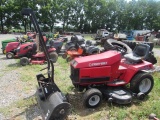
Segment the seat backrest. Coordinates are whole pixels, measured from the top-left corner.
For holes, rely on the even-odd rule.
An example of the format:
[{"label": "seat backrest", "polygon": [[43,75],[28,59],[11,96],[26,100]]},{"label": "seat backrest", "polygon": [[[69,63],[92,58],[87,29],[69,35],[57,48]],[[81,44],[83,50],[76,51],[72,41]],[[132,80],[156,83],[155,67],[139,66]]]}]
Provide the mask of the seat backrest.
[{"label": "seat backrest", "polygon": [[36,54],[37,47],[36,43],[33,43],[32,50],[32,54]]},{"label": "seat backrest", "polygon": [[137,44],[133,51],[133,54],[134,56],[146,58],[147,57],[149,53],[150,47],[148,44]]}]

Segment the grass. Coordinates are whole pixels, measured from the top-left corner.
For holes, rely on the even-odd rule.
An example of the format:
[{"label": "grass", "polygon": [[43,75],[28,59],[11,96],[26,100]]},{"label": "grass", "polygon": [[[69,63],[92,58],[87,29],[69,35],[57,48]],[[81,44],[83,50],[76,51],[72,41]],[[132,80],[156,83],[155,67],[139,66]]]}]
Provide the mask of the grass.
[{"label": "grass", "polygon": [[160,45],[155,45],[154,48],[156,48],[160,49]]},{"label": "grass", "polygon": [[[107,119],[112,120],[124,120],[122,119],[129,120],[148,120],[148,116],[151,112],[156,114],[159,119],[160,117],[160,112],[159,108],[160,104],[160,97],[158,93],[160,93],[160,75],[159,73],[155,73],[153,74],[155,82],[154,87],[151,93],[146,97],[144,101],[137,101],[135,98],[132,103],[128,105],[123,105],[111,104],[113,105],[108,104],[106,100],[103,100],[103,102],[98,108],[92,109],[87,108],[83,107],[82,102],[82,96],[83,94],[78,92],[75,90],[69,77],[70,73],[69,63],[68,63],[63,59],[59,56],[57,63],[55,63],[55,82],[59,87],[62,92],[66,94],[69,94],[69,101],[72,105],[71,114],[69,115],[69,119],[72,120],[98,120],[102,119],[103,120]],[[44,68],[47,64],[41,65],[30,65],[23,67],[18,64],[13,64],[6,67],[7,72],[8,71],[17,69],[21,75],[20,80],[21,82],[25,83],[25,86],[23,86],[22,92],[26,93],[32,90],[36,90],[37,83],[36,78],[36,74],[38,74],[40,69]],[[0,113],[3,113],[3,115],[11,117],[14,116],[15,110],[22,112],[25,112],[30,106],[34,106],[37,105],[36,99],[35,96],[30,96],[29,98],[25,99],[20,99],[13,103],[9,106],[1,108],[0,109]],[[158,61],[157,65],[160,65],[159,60],[160,62],[160,58],[158,56]],[[44,74],[47,71],[43,71]],[[17,63],[19,62],[17,59]],[[0,76],[2,76],[1,73]]]}]

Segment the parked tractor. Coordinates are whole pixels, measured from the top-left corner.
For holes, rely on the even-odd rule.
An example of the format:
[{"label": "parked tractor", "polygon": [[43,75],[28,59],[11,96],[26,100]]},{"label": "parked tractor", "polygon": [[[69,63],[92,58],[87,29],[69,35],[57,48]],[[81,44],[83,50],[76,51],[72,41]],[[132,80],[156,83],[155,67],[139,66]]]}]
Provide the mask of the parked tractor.
[{"label": "parked tractor", "polygon": [[[143,60],[143,58],[148,56],[149,50],[149,46],[145,44],[141,44],[136,47],[135,52],[134,50],[132,54],[126,54],[122,60],[121,55],[121,53],[117,51],[111,50],[100,54],[92,55],[84,57],[76,58],[75,59],[71,61],[71,73],[70,77],[74,86],[80,91],[84,91],[85,90],[83,98],[83,103],[86,107],[93,108],[98,106],[101,102],[103,97],[106,97],[108,100],[108,102],[114,102],[120,104],[128,104],[132,102],[133,97],[137,97],[138,99],[143,100],[146,95],[149,94],[153,87],[154,83],[154,81],[152,75],[147,72],[148,70],[153,69],[153,67],[152,63]],[[125,86],[129,84],[129,88],[125,87]],[[141,53],[137,52],[141,49]]]},{"label": "parked tractor", "polygon": [[100,53],[100,49],[98,47],[94,46],[90,40],[85,41],[83,37],[80,35],[75,35],[71,37],[72,42],[73,43],[65,47],[68,47],[68,51],[67,49],[66,51],[62,56],[62,58],[66,59],[67,61],[68,62],[75,58],[75,57],[84,56],[90,55],[92,54],[96,54]]}]

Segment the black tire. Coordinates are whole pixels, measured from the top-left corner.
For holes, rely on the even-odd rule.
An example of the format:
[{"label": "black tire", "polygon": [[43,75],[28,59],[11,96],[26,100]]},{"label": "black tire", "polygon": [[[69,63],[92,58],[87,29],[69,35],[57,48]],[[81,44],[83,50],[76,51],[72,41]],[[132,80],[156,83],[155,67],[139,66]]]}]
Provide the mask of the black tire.
[{"label": "black tire", "polygon": [[67,54],[62,54],[62,58],[65,59],[67,58]]},{"label": "black tire", "polygon": [[28,58],[26,57],[22,57],[20,60],[20,65],[25,66],[29,64],[30,62]]},{"label": "black tire", "polygon": [[55,52],[51,52],[49,53],[51,61],[54,63],[56,62],[58,58],[58,54]]},{"label": "black tire", "polygon": [[144,59],[147,61],[153,64],[156,64],[157,63],[157,59],[156,58],[152,52],[149,52],[149,54],[147,58],[148,59]]},{"label": "black tire", "polygon": [[70,62],[72,60],[71,57],[67,57],[66,60],[68,62]]},{"label": "black tire", "polygon": [[[132,49],[126,44],[120,41],[118,41],[113,39],[109,39],[105,42],[104,47],[105,51],[111,50],[115,50],[119,51],[120,49],[120,51],[123,55],[127,53],[131,53],[132,51]],[[121,51],[122,50],[124,51]]]},{"label": "black tire", "polygon": [[11,59],[14,58],[14,53],[10,52],[8,52],[7,54],[6,52],[6,57],[7,59]]},{"label": "black tire", "polygon": [[83,102],[84,106],[90,108],[94,108],[98,106],[99,106],[102,101],[102,94],[99,90],[95,88],[90,88],[92,89],[88,89],[84,94],[83,98]]},{"label": "black tire", "polygon": [[138,93],[136,94],[140,93],[144,93],[146,95],[152,90],[154,83],[153,77],[149,74],[147,73],[140,73],[136,74],[133,78],[130,83],[130,88],[133,93]]}]

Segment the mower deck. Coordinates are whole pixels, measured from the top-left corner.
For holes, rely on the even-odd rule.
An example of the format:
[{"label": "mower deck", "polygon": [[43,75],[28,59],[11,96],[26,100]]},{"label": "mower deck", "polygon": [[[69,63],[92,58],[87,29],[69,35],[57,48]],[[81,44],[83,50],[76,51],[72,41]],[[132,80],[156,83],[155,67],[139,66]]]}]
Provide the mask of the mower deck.
[{"label": "mower deck", "polygon": [[119,104],[127,104],[131,103],[132,99],[132,96],[130,92],[125,89],[121,87],[109,87],[105,89],[103,89],[102,93],[103,91],[104,96],[106,96],[107,97],[109,102],[113,102]]}]

